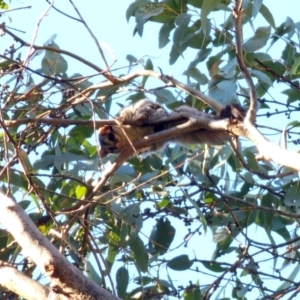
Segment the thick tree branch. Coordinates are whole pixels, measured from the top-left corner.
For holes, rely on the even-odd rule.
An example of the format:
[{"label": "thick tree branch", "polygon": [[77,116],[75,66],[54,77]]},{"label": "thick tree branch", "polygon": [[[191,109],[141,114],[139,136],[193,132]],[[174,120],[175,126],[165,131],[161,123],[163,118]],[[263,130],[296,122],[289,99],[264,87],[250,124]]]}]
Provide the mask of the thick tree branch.
[{"label": "thick tree branch", "polygon": [[2,265],[0,262],[0,285],[20,296],[28,300],[47,300],[49,295],[49,288],[43,286],[22,273],[15,268],[8,265]]},{"label": "thick tree branch", "polygon": [[254,143],[258,150],[258,153],[256,157],[259,160],[273,161],[274,163],[288,167],[292,169],[299,170],[300,172],[300,153],[283,149],[275,143],[268,140],[258,131],[254,125],[247,120],[245,120],[244,123],[230,125],[227,129],[235,135],[245,137]]},{"label": "thick tree branch", "polygon": [[118,298],[102,288],[86,277],[58,251],[48,239],[42,235],[35,225],[27,215],[14,201],[3,194],[1,194],[0,209],[0,221],[5,228],[10,232],[21,247],[22,247],[24,255],[29,257],[51,281],[51,286],[55,286],[55,292],[59,291],[70,299],[78,300],[87,299],[99,299],[114,300]]}]

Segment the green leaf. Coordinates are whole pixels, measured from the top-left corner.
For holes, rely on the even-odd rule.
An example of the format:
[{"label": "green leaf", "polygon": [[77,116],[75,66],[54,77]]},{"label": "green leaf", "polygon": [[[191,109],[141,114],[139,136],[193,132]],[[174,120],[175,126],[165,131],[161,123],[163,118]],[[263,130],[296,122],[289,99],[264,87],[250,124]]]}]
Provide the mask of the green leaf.
[{"label": "green leaf", "polygon": [[[185,48],[186,46],[196,49],[205,50],[212,40],[210,36],[205,36],[202,31],[196,33],[186,34],[182,41],[182,47],[184,44]],[[207,49],[210,50],[212,49]]]},{"label": "green leaf", "polygon": [[138,203],[134,204],[132,204],[127,207],[121,211],[120,210],[120,214],[124,221],[125,221],[129,224],[127,225],[134,225],[134,229],[132,226],[131,230],[131,234],[135,239],[135,237],[138,232],[142,227],[143,223],[143,219],[140,210],[140,204]]},{"label": "green leaf", "polygon": [[248,165],[254,170],[257,171],[261,171],[260,167],[258,163],[252,150],[252,148],[248,149],[244,149],[244,152],[243,150],[245,157],[246,155]]},{"label": "green leaf", "polygon": [[220,0],[203,0],[203,3],[201,9],[201,24],[202,30],[205,35],[207,35],[207,24],[206,26],[207,21],[207,17],[212,10],[215,9],[217,5],[222,1]]},{"label": "green leaf", "polygon": [[295,267],[289,276],[288,275],[287,281],[285,281],[277,288],[276,292],[283,291],[287,289],[291,286],[293,281],[294,281],[296,277],[299,273],[300,269],[300,264],[296,264]]},{"label": "green leaf", "polygon": [[77,198],[77,199],[81,199],[86,193],[87,192],[87,188],[84,186],[78,186],[80,185],[76,186],[75,194]]},{"label": "green leaf", "polygon": [[115,261],[115,258],[119,251],[118,252],[118,247],[116,245],[110,244],[109,244],[107,256],[107,260],[109,271],[111,268],[111,267]]},{"label": "green leaf", "polygon": [[127,175],[132,177],[136,177],[137,175],[137,174],[133,168],[131,167],[133,166],[128,165],[124,165],[120,167],[115,173],[115,174],[120,175]]},{"label": "green leaf", "polygon": [[147,254],[145,246],[143,242],[138,235],[130,245],[129,245],[134,254],[133,258],[140,270],[140,271],[145,272],[147,272],[148,268],[148,254]]},{"label": "green leaf", "polygon": [[70,130],[69,135],[75,138],[79,144],[82,144],[84,140],[90,137],[91,137],[94,132],[92,126],[82,125],[76,125]]},{"label": "green leaf", "polygon": [[233,102],[236,102],[237,95],[236,94],[236,86],[235,82],[227,80],[221,80],[221,78],[214,80],[211,81],[210,84],[209,96],[213,98],[224,105],[224,106]]},{"label": "green leaf", "polygon": [[183,295],[183,299],[186,300],[196,300],[201,299],[201,295],[202,295],[199,287],[195,287],[197,288],[191,288],[193,289],[190,288],[186,290],[185,291]]},{"label": "green leaf", "polygon": [[163,254],[167,251],[171,244],[174,238],[175,234],[175,229],[171,224],[169,220],[164,218],[158,219],[156,224],[153,228],[148,242],[149,252],[152,254],[159,253],[159,256]]},{"label": "green leaf", "polygon": [[300,206],[300,197],[295,195],[300,195],[300,187],[296,185],[291,186],[286,192],[284,196],[284,201],[285,205],[290,206]]},{"label": "green leaf", "polygon": [[[285,65],[289,67],[292,67],[293,63],[294,65],[295,58],[297,54],[296,55],[296,50],[294,46],[290,43],[288,43],[282,53],[282,55],[281,59],[283,59]],[[287,69],[288,71],[288,68]]]},{"label": "green leaf", "polygon": [[13,247],[10,247],[10,249],[7,248],[7,246],[9,243],[8,232],[6,232],[2,230],[0,236],[0,249],[6,249],[6,251],[1,251],[0,254],[0,259],[4,261],[7,261],[9,259],[10,255],[12,255],[15,250],[16,247],[18,247],[17,244]]},{"label": "green leaf", "polygon": [[182,45],[182,41],[186,34],[188,25],[191,19],[191,15],[184,13],[182,14],[181,14],[175,19],[175,23],[177,26],[174,32],[173,37],[173,42],[176,47],[177,45],[177,47]]},{"label": "green leaf", "polygon": [[275,29],[276,26],[275,23],[272,13],[269,11],[268,7],[263,4],[260,7],[259,11],[268,23]]},{"label": "green leaf", "polygon": [[163,104],[168,105],[177,101],[176,97],[173,94],[173,93],[166,89],[161,89],[154,92],[157,98],[157,102]]},{"label": "green leaf", "polygon": [[32,172],[34,171],[33,167],[29,159],[28,155],[24,150],[20,149],[19,148],[19,152],[20,158],[22,161],[27,170],[27,172],[31,173]]},{"label": "green leaf", "polygon": [[72,86],[76,87],[76,91],[77,90],[79,89],[84,90],[93,85],[93,82],[88,80],[82,74],[78,73],[75,73],[69,77],[68,78],[69,81],[72,82]]},{"label": "green leaf", "polygon": [[[153,64],[151,60],[152,59],[147,59],[145,66],[144,65],[145,70],[153,70]],[[143,76],[142,81],[141,87],[145,87],[146,81],[147,81],[149,77],[147,76]]]},{"label": "green leaf", "polygon": [[253,0],[252,16],[252,19],[256,18],[257,15],[261,7],[263,0]]},{"label": "green leaf", "polygon": [[254,52],[265,46],[269,39],[271,31],[271,27],[269,26],[267,27],[260,27],[256,30],[255,35],[243,44],[243,50],[247,52]]},{"label": "green leaf", "polygon": [[66,153],[68,154],[54,155],[45,155],[42,159],[34,161],[34,169],[37,170],[41,169],[46,170],[47,170],[54,165],[59,168],[60,168],[61,165],[74,161],[87,160],[86,156],[73,154],[71,153]]},{"label": "green leaf", "polygon": [[170,41],[169,37],[171,32],[175,27],[173,23],[169,24],[168,22],[167,24],[163,24],[159,32],[159,48],[162,48],[166,46]]},{"label": "green leaf", "polygon": [[11,169],[6,172],[2,180],[5,182],[9,182],[16,187],[27,190],[28,183],[24,175],[23,174],[12,169]]},{"label": "green leaf", "polygon": [[145,22],[151,18],[151,17],[160,15],[164,10],[164,6],[163,3],[146,3],[148,4],[141,5],[135,12],[136,26],[136,30],[141,37],[143,33],[143,27]]},{"label": "green leaf", "polygon": [[124,266],[123,266],[119,268],[116,273],[116,287],[118,296],[122,299],[124,299],[128,285],[129,281],[129,276],[127,268]]},{"label": "green leaf", "polygon": [[[273,213],[264,211],[260,211],[255,222],[263,228],[265,229],[268,234],[269,234],[272,229],[274,216],[275,216]],[[270,194],[269,193],[265,195],[264,195],[261,200],[261,205],[264,206],[271,208],[273,208],[274,205],[276,205],[276,198]]]},{"label": "green leaf", "polygon": [[224,239],[221,241],[217,243],[216,248],[212,255],[212,258],[210,258],[214,261],[217,258],[227,253],[231,253],[231,252],[236,249],[232,247],[229,247],[234,239],[232,238],[238,234],[237,230],[232,230],[232,236],[228,236],[228,238]]},{"label": "green leaf", "polygon": [[267,84],[267,85],[272,86],[272,82],[270,78],[266,74],[262,72],[257,70],[252,70],[251,68],[250,73],[252,74],[256,77],[261,81]]},{"label": "green leaf", "polygon": [[[44,57],[42,60],[41,65],[43,73],[50,76],[67,72],[68,66],[67,62],[64,58],[59,52],[49,51],[51,50],[46,50],[45,53]],[[59,47],[56,43],[52,42],[51,43],[46,46],[48,46],[57,49],[59,49]]]},{"label": "green leaf", "polygon": [[201,222],[203,226],[203,230],[206,235],[207,229],[207,221],[201,210],[195,201],[185,193],[186,196],[189,201],[193,206],[195,208]]},{"label": "green leaf", "polygon": [[190,260],[188,256],[188,255],[183,254],[183,255],[178,256],[169,261],[168,260],[167,266],[171,269],[178,271],[181,271],[189,269],[193,264],[193,261]]},{"label": "green leaf", "polygon": [[[0,62],[0,70],[6,71],[11,64],[12,64],[11,60],[9,60],[1,59]],[[1,2],[0,4],[1,6]]]},{"label": "green leaf", "polygon": [[[293,35],[295,31],[295,24],[291,18],[289,17],[287,17],[285,21],[278,27],[276,27],[276,29],[275,33],[272,37],[272,39],[271,46],[282,37],[286,34],[289,40]],[[289,44],[291,43],[287,44],[287,47],[292,47],[294,46]]]},{"label": "green leaf", "polygon": [[291,103],[299,100],[299,92],[297,90],[293,89],[289,89],[282,91],[282,94],[284,94],[288,96],[287,99],[287,103]]},{"label": "green leaf", "polygon": [[184,44],[180,47],[181,46],[177,46],[173,44],[173,45],[170,52],[169,57],[169,63],[170,65],[174,64],[182,53],[186,50],[187,46],[188,45]]},{"label": "green leaf", "polygon": [[231,79],[235,77],[236,69],[237,65],[237,61],[235,57],[233,59],[228,62],[225,66],[220,69],[220,76],[221,74],[223,78],[224,76],[224,79]]},{"label": "green leaf", "polygon": [[0,2],[0,9],[8,10],[9,8],[9,6],[2,0]]},{"label": "green leaf", "polygon": [[131,3],[126,11],[126,20],[129,21],[130,17],[134,16],[136,11],[137,11],[139,7],[146,4],[150,2],[150,0],[136,0],[135,2]]},{"label": "green leaf", "polygon": [[298,57],[294,62],[291,69],[290,74],[293,75],[299,75],[299,71],[298,69],[300,65],[300,57]]},{"label": "green leaf", "polygon": [[21,200],[23,201],[19,201],[18,204],[23,210],[26,210],[29,206],[31,203],[31,201],[25,200]]},{"label": "green leaf", "polygon": [[169,200],[165,198],[163,199],[157,204],[159,208],[163,208],[168,206],[169,202]]},{"label": "green leaf", "polygon": [[218,229],[217,229],[213,237],[213,241],[216,243],[218,243],[228,238],[229,236],[229,234],[227,230],[225,230],[227,229],[223,227]]},{"label": "green leaf", "polygon": [[213,262],[202,262],[203,266],[209,270],[213,272],[223,272],[227,270],[227,268],[225,267],[223,267],[219,264],[221,263]]},{"label": "green leaf", "polygon": [[200,8],[201,8],[203,4],[203,0],[188,0],[188,4],[189,4],[195,7]]},{"label": "green leaf", "polygon": [[110,187],[113,189],[119,186],[120,186],[125,183],[130,182],[134,179],[134,177],[127,175],[122,175],[114,174],[116,175],[112,175],[110,179]]},{"label": "green leaf", "polygon": [[146,285],[153,282],[153,278],[152,277],[144,276],[139,276],[134,278],[134,282],[139,285]]},{"label": "green leaf", "polygon": [[123,246],[125,249],[125,245],[126,246],[128,241],[127,240],[130,230],[130,227],[127,222],[122,222],[122,224],[120,230],[120,244],[121,242]]},{"label": "green leaf", "polygon": [[88,260],[87,265],[86,263],[87,271],[86,269],[87,273],[86,271],[88,277],[94,281],[97,285],[102,285],[103,283],[103,282],[97,271],[95,269],[92,263]]},{"label": "green leaf", "polygon": [[208,83],[208,79],[206,75],[200,72],[201,71],[197,68],[190,68],[184,72],[183,75],[191,76],[192,78],[196,80],[199,84],[204,85]]}]

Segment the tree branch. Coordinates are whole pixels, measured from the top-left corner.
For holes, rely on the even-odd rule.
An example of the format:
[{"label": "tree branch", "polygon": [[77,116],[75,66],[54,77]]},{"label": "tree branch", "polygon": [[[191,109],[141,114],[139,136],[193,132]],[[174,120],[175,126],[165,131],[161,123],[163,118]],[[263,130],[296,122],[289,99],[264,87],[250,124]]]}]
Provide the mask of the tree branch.
[{"label": "tree branch", "polygon": [[81,14],[77,7],[73,2],[72,0],[69,0],[73,7],[80,19],[81,23],[83,23],[83,24],[92,37],[101,56],[105,64],[107,74],[110,76],[111,76],[110,70],[109,66],[105,57],[102,49],[97,39],[90,28],[89,27],[84,19]]},{"label": "tree branch", "polygon": [[22,273],[15,268],[8,265],[4,265],[0,262],[0,285],[11,291],[28,300],[34,300],[38,299],[43,300],[47,300],[49,295],[49,288],[43,286]]},{"label": "tree branch", "polygon": [[27,47],[31,47],[32,49],[39,50],[46,50],[55,52],[69,56],[85,64],[98,72],[107,78],[109,81],[114,82],[116,81],[115,78],[102,69],[98,67],[98,66],[79,56],[73,53],[66,50],[51,47],[47,46],[40,46],[28,43],[7,29],[4,23],[3,23],[1,24],[0,25],[0,29],[4,31],[4,32],[8,34],[23,45]]},{"label": "tree branch", "polygon": [[10,232],[21,247],[22,247],[24,254],[30,258],[51,281],[51,285],[55,287],[55,291],[72,299],[77,300],[87,299],[94,300],[98,299],[109,300],[115,300],[120,298],[118,298],[102,288],[85,276],[59,252],[49,240],[44,236],[40,232],[32,221],[27,215],[13,200],[1,193],[0,208],[0,220],[4,227]]},{"label": "tree branch", "polygon": [[292,169],[299,170],[300,172],[300,153],[283,149],[280,146],[273,142],[271,142],[267,139],[258,131],[254,125],[247,120],[245,120],[244,123],[235,124],[231,124],[228,126],[228,130],[237,136],[241,136],[245,137],[254,143],[258,150],[258,153],[256,157],[257,160],[273,161],[274,163],[288,167]]}]

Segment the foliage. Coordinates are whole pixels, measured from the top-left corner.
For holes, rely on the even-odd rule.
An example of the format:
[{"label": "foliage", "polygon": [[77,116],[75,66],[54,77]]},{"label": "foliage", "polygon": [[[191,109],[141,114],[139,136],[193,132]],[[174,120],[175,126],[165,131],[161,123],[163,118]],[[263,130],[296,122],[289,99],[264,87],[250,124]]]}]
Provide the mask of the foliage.
[{"label": "foliage", "polygon": [[[1,78],[1,166],[0,170],[1,190],[14,198],[30,216],[45,235],[51,238],[51,230],[68,229],[64,240],[55,240],[55,247],[64,247],[64,254],[82,270],[88,270],[88,276],[98,283],[117,293],[122,299],[157,299],[161,297],[192,299],[226,298],[239,299],[272,299],[280,295],[295,296],[299,290],[298,263],[299,181],[296,172],[269,162],[255,160],[256,149],[247,141],[241,140],[240,154],[245,160],[244,166],[228,144],[205,150],[204,145],[192,145],[187,148],[172,143],[162,152],[139,157],[133,156],[112,175],[103,185],[99,184],[111,162],[117,160],[116,155],[99,159],[95,132],[98,126],[96,120],[104,120],[115,113],[111,107],[121,95],[131,101],[148,97],[166,105],[170,109],[186,104],[211,112],[211,110],[194,96],[167,86],[162,89],[157,81],[155,87],[149,86],[146,76],[127,82],[119,81],[106,86],[102,82],[120,76],[114,69],[108,73],[74,54],[71,49],[62,50],[52,39],[40,47],[31,46],[14,35],[8,28],[2,27],[13,44],[2,52],[0,64]],[[231,1],[222,0],[166,0],[160,1],[136,0],[130,4],[126,12],[126,19],[134,18],[136,23],[133,33],[142,36],[144,27],[157,23],[161,26],[157,36],[159,48],[170,49],[169,64],[177,64],[183,56],[186,62],[186,70],[182,71],[187,83],[195,89],[203,91],[223,105],[237,101],[247,108],[249,104],[249,89],[241,73],[236,59],[234,21]],[[299,96],[300,56],[298,34],[300,27],[289,16],[281,25],[275,25],[272,9],[260,1],[244,1],[245,14],[242,23],[247,32],[243,46],[245,63],[253,78],[259,99],[259,108],[256,125],[263,133],[278,136],[285,130],[289,149],[299,145]],[[22,255],[21,250],[6,231],[1,230],[0,245],[0,260],[8,262],[36,279],[35,270]],[[71,74],[68,69],[73,62],[71,58],[90,66],[105,77],[97,89],[88,74]],[[143,67],[146,71],[159,68],[148,58]],[[38,62],[39,67],[31,68],[29,61]],[[32,47],[32,52],[26,57],[28,46]],[[123,86],[130,94],[119,92]],[[83,209],[84,205],[92,202],[91,207]],[[134,56],[127,57],[136,65]],[[283,100],[278,100],[278,88]],[[0,6],[7,9],[3,0]],[[276,56],[271,53],[276,46]],[[215,242],[207,245],[209,238]],[[2,296],[7,295],[7,291],[2,290]],[[258,17],[264,20],[256,24]]]}]

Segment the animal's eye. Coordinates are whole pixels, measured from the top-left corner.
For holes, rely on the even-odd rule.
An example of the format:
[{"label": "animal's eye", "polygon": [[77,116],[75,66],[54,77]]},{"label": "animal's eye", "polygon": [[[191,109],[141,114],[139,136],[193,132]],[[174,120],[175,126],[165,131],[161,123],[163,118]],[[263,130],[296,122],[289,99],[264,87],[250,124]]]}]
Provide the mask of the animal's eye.
[{"label": "animal's eye", "polygon": [[113,133],[109,133],[108,136],[108,140],[113,141],[115,141],[115,137]]}]

